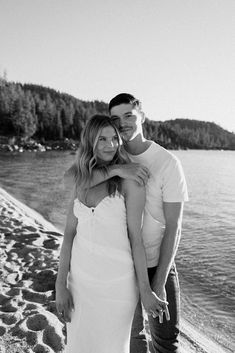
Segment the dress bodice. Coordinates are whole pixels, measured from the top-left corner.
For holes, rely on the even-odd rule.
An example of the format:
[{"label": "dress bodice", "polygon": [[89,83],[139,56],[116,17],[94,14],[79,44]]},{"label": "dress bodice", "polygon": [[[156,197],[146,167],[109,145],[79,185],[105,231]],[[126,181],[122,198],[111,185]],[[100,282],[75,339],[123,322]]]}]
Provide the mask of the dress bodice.
[{"label": "dress bodice", "polygon": [[78,218],[77,231],[77,237],[83,237],[87,241],[100,246],[109,247],[122,250],[130,247],[127,231],[126,212],[125,202],[124,197],[120,194],[116,194],[113,196],[106,196],[100,201],[96,207],[89,207],[77,199],[74,202],[74,215]]}]

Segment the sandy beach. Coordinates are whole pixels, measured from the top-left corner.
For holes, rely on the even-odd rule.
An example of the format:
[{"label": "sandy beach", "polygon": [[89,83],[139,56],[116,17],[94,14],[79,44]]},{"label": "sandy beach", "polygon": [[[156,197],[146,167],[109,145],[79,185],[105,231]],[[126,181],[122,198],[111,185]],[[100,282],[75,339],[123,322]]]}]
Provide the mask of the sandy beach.
[{"label": "sandy beach", "polygon": [[[62,241],[62,234],[39,214],[20,202],[0,188],[0,289],[0,353],[50,353],[54,352],[59,353],[64,351],[65,325],[58,317],[56,312],[54,287],[58,264],[60,246]],[[182,353],[227,353],[224,349],[201,333],[183,319],[181,325],[181,343]]]}]

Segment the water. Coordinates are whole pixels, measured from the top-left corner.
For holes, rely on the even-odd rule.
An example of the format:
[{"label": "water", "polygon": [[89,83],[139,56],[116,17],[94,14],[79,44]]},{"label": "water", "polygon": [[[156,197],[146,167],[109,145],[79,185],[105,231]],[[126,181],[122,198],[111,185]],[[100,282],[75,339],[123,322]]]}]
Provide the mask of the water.
[{"label": "water", "polygon": [[[234,310],[235,306],[235,245],[234,241],[235,225],[235,152],[229,151],[174,151],[182,162],[186,176],[189,190],[190,202],[185,204],[182,238],[177,256],[177,267],[179,272],[182,296],[182,315],[195,326],[225,347],[231,353],[235,350],[234,336],[235,328],[234,324],[235,318]],[[48,152],[46,153],[0,154],[0,185],[21,201],[40,212],[47,219],[57,226],[60,230],[64,229],[67,207],[69,199],[69,188],[63,184],[63,173],[71,164],[75,157],[69,152]]]},{"label": "water", "polygon": [[235,225],[235,153],[228,151],[175,151],[174,153],[181,159],[185,172],[189,189],[190,202],[185,205],[183,228],[183,235],[177,257],[177,265],[180,277],[182,292],[182,308],[185,316],[192,323],[226,347],[231,347],[231,352],[235,350],[234,341],[235,323],[235,243],[234,239]]}]

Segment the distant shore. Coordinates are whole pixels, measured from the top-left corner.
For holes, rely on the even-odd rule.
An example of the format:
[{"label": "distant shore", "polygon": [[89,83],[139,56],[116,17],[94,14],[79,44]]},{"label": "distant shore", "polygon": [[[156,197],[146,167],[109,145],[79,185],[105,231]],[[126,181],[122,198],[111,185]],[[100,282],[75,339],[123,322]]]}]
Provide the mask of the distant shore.
[{"label": "distant shore", "polygon": [[15,141],[15,140],[8,142],[7,139],[1,139],[0,144],[0,151],[5,152],[18,152],[20,153],[28,151],[31,152],[43,152],[55,150],[56,151],[76,151],[79,145],[78,141],[75,141],[71,139],[67,139],[55,141],[38,142],[38,141],[31,139],[27,141]]},{"label": "distant shore", "polygon": [[[0,188],[0,207],[1,211],[0,226],[0,237],[1,241],[0,252],[1,263],[0,268],[1,274],[0,287],[1,291],[0,300],[0,353],[8,353],[55,352],[59,353],[64,351],[64,325],[56,315],[54,288],[59,256],[59,249],[62,242],[62,235],[51,223],[47,221],[39,214],[14,198],[4,190]],[[224,353],[229,352],[198,331],[186,321],[181,319],[181,334],[180,339],[183,353]]]},{"label": "distant shore", "polygon": [[[79,142],[71,139],[63,139],[65,140],[52,141],[48,141],[43,143],[35,141],[36,140],[31,140],[27,142],[7,143],[1,143],[0,141],[0,152],[13,152],[17,153],[28,152],[35,152],[58,151],[71,151],[75,154],[78,148],[79,144]],[[164,147],[170,150],[189,150],[189,148],[183,147],[167,146]],[[212,149],[206,149],[207,150],[225,150],[220,148],[214,148]],[[234,151],[234,149],[225,149],[229,151]],[[204,148],[200,150],[206,150]]]}]

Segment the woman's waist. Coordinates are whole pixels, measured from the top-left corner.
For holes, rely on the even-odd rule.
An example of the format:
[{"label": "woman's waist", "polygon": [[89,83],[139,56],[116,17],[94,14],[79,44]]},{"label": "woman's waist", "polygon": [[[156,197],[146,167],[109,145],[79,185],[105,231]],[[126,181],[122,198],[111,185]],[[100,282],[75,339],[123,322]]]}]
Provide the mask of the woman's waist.
[{"label": "woman's waist", "polygon": [[[118,295],[119,296],[118,291],[122,290],[123,286],[125,287],[125,293],[127,293],[131,286],[133,291],[137,292],[138,288],[137,287],[136,277],[134,269],[130,268],[129,270],[123,271],[114,272],[112,269],[107,272],[102,270],[100,272],[98,268],[94,269],[90,269],[86,267],[80,267],[76,269],[71,268],[68,278],[70,284],[76,286],[76,290],[78,285],[80,294],[81,294],[81,288],[84,287],[93,289],[101,287],[101,292],[103,296],[107,289],[111,287],[112,295]],[[116,286],[116,289],[113,293],[114,286]]]},{"label": "woman's waist", "polygon": [[73,247],[73,251],[80,252],[88,251],[88,253],[92,253],[104,256],[105,257],[110,257],[113,259],[119,259],[123,260],[128,259],[128,261],[132,259],[131,250],[129,239],[124,237],[120,237],[116,239],[113,238],[113,234],[106,238],[100,239],[93,234],[92,236],[86,235],[86,237],[81,235],[77,234],[74,239]]},{"label": "woman's waist", "polygon": [[71,265],[71,272],[79,274],[81,272],[87,273],[93,278],[103,278],[103,280],[109,280],[110,277],[114,279],[120,278],[127,275],[129,276],[134,273],[134,266],[132,257],[131,252],[129,249],[122,250],[109,247],[103,247],[83,239],[79,239],[79,241],[74,245],[72,250]]},{"label": "woman's waist", "polygon": [[79,235],[81,234],[86,236],[88,234],[96,234],[94,235],[105,237],[103,236],[108,236],[123,238],[128,238],[127,228],[126,224],[127,223],[123,224],[117,220],[102,221],[102,219],[97,220],[86,218],[88,219],[82,219],[78,221],[77,227],[76,234]]}]

